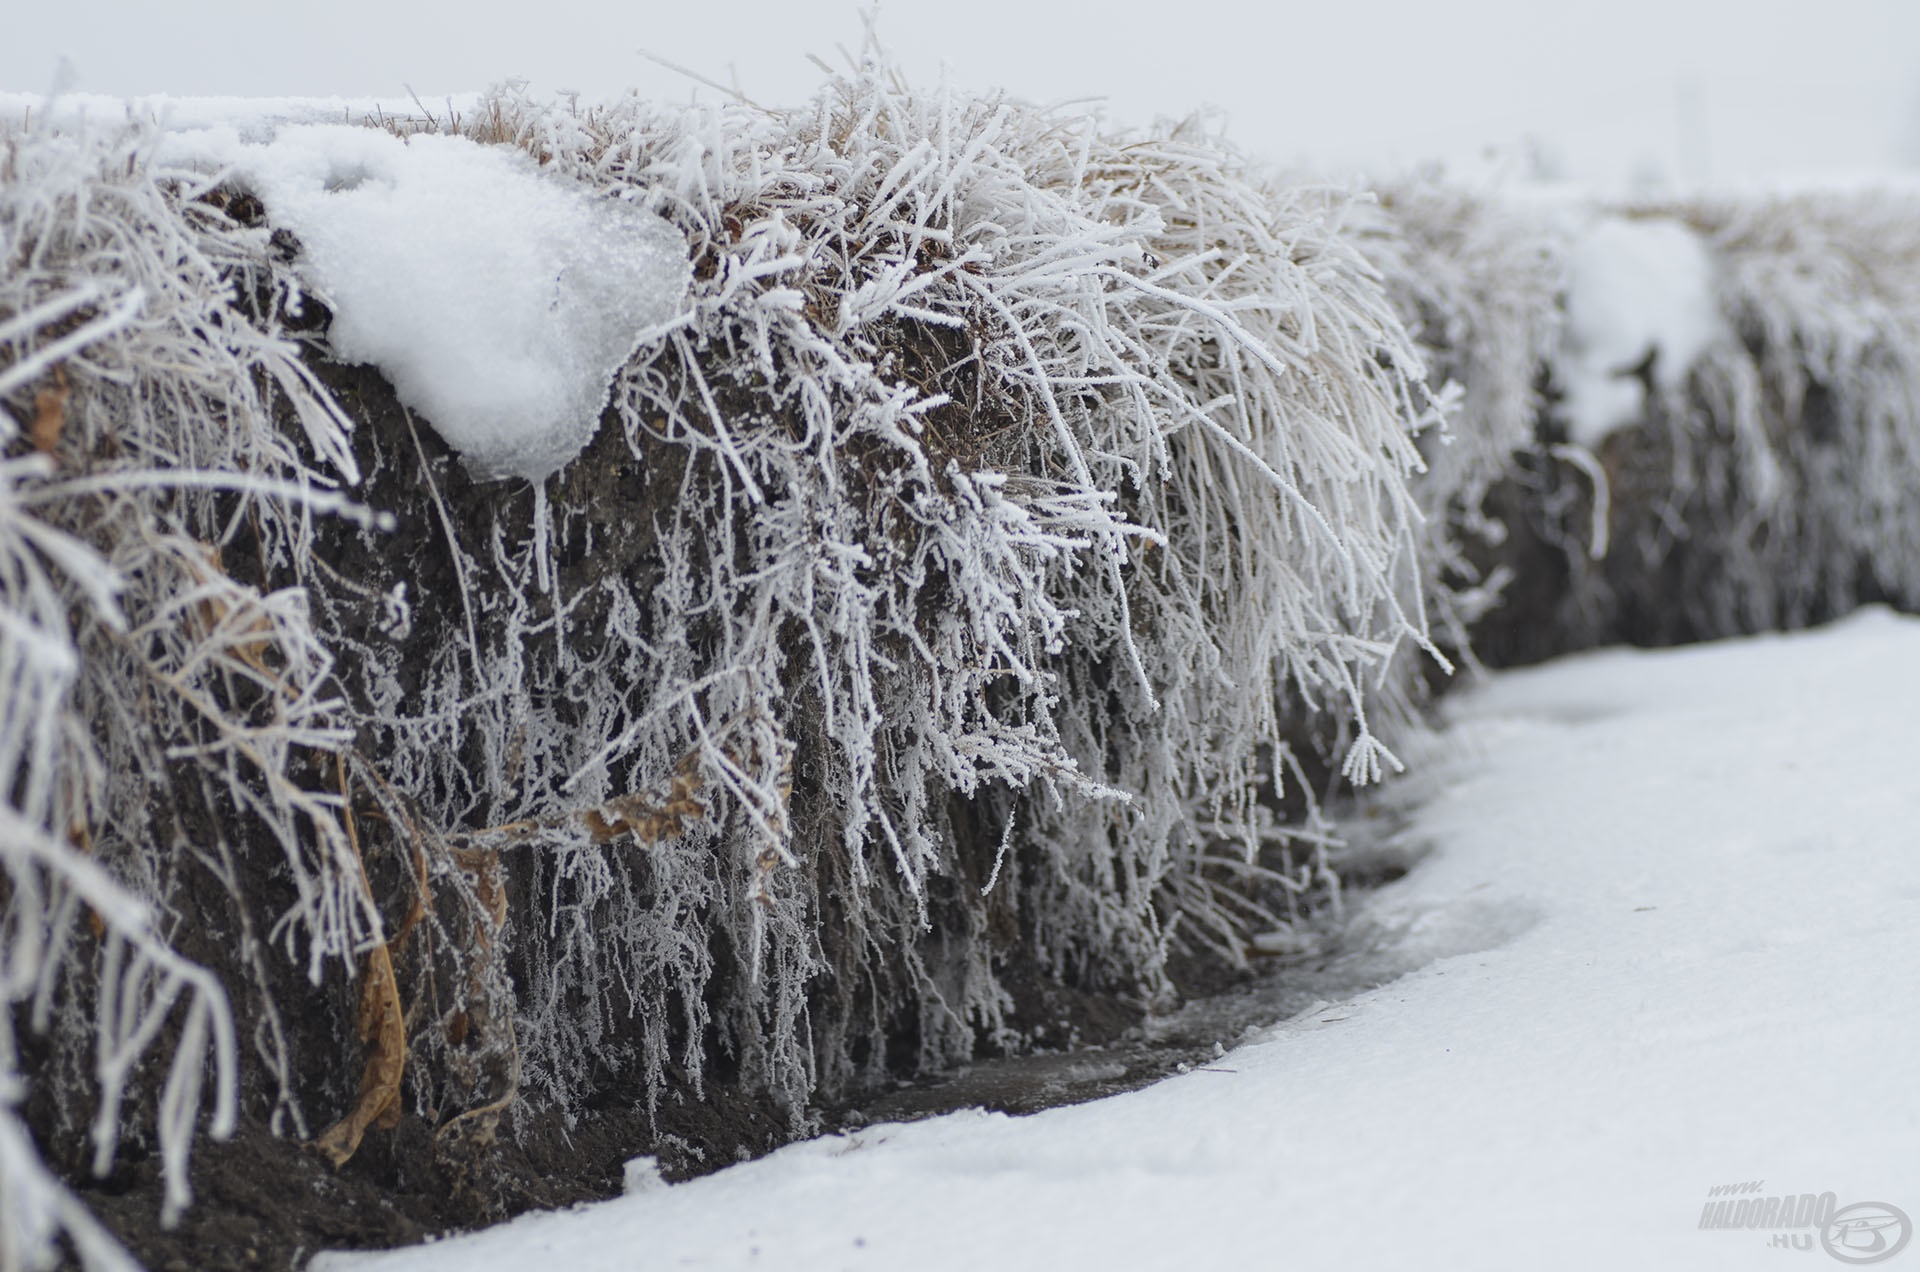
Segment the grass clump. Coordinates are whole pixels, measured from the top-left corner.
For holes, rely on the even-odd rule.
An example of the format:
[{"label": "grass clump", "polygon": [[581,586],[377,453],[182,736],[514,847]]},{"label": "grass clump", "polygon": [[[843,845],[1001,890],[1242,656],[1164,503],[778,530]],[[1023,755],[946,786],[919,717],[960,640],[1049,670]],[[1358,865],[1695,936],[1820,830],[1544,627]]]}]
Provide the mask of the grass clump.
[{"label": "grass clump", "polygon": [[121,1257],[33,1151],[92,1127],[97,1171],[132,1137],[164,1157],[169,1214],[186,1202],[186,1153],[200,1117],[252,1119],[345,1163],[392,1126],[479,1218],[512,1206],[487,1173],[500,1136],[621,1099],[656,1110],[721,1086],[769,1093],[800,1130],[813,1100],[1059,1036],[1059,995],[1155,1002],[1182,952],[1243,964],[1247,934],[1295,919],[1302,895],[1332,888],[1313,791],[1331,773],[1365,784],[1399,767],[1388,742],[1435,599],[1415,474],[1440,401],[1340,191],[1280,187],[1194,126],[1118,137],[1081,114],[908,86],[877,62],[834,80],[808,108],[553,106],[503,91],[466,125],[478,143],[521,147],[554,179],[656,211],[686,236],[693,302],[620,370],[598,436],[575,462],[540,484],[478,482],[378,373],[330,356],[330,306],[262,191],[144,127],[37,126],[5,135],[0,294],[0,796],[7,925],[0,1035],[0,1150],[28,1208],[8,1228],[11,1265],[45,1263],[61,1225],[91,1264]]}]

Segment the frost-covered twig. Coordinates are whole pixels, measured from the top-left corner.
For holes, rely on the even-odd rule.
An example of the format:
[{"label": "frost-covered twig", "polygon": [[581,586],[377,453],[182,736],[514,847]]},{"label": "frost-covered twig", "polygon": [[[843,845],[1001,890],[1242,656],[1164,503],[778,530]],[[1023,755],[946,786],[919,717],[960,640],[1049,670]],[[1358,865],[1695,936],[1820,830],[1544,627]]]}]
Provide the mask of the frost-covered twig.
[{"label": "frost-covered twig", "polygon": [[[296,594],[262,595],[224,570],[220,550],[244,529],[254,551],[297,553],[343,475],[308,461],[273,421],[266,386],[311,399],[314,390],[291,343],[238,309],[237,290],[271,277],[261,239],[202,202],[204,174],[156,164],[152,130],[123,127],[8,136],[10,175],[0,194],[0,397],[6,409],[0,476],[0,859],[7,876],[7,941],[0,960],[0,1029],[20,1018],[64,1049],[91,1045],[93,1170],[104,1174],[135,1111],[151,1117],[166,1186],[162,1219],[171,1224],[189,1200],[187,1159],[210,1092],[212,1133],[229,1135],[238,1115],[242,1074],[231,982],[175,952],[181,924],[253,931],[255,904],[229,870],[223,881],[239,916],[182,911],[182,877],[198,852],[231,860],[229,837],[278,841],[295,887],[293,911],[278,917],[290,944],[305,943],[316,972],[326,956],[344,956],[378,929],[327,841],[333,812],[298,782],[298,754],[337,745],[346,735],[320,687],[329,667]],[[41,1262],[53,1229],[64,1228],[90,1266],[124,1266],[124,1259],[45,1176],[12,1159],[26,1138],[11,1106],[4,1112],[9,1202],[35,1211],[13,1213],[6,1267]],[[325,461],[346,454],[344,415],[306,402],[307,442]],[[262,1038],[285,1105],[292,1098],[284,1035],[271,1028]],[[157,1092],[139,1090],[155,1051],[168,1052]],[[11,1090],[15,1050],[10,1032],[0,1049]],[[264,1024],[275,1017],[270,994],[258,984]],[[240,963],[260,969],[257,949],[246,949]]]}]

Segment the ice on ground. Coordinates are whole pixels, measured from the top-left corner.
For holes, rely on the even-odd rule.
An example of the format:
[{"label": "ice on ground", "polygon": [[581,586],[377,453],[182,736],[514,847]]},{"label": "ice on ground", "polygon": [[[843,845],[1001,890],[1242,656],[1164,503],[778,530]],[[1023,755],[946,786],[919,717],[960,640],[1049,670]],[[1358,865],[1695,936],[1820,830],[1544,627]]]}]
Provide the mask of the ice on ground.
[{"label": "ice on ground", "polygon": [[696,1180],[387,1256],[322,1256],[315,1269],[417,1272],[565,1265],[573,1272],[693,1266],[724,1269],[1402,1268],[1737,1269],[1782,1261],[1780,1255],[1868,1240],[1836,1227],[1710,1226],[1753,1199],[1825,1196],[1838,1207],[1879,1201],[1920,1220],[1920,1094],[1911,1078],[1920,1025],[1912,975],[1920,963],[1920,786],[1911,775],[1920,697],[1920,620],[1872,610],[1823,631],[1659,652],[1610,651],[1507,674],[1449,700],[1446,727],[1399,788],[1410,833],[1432,846],[1408,876],[1373,895],[1353,933],[1396,981],[1343,1002],[1320,1005],[1187,1074],[1142,1091],[1019,1119],[976,1111],[828,1137]]},{"label": "ice on ground", "polygon": [[1566,343],[1558,367],[1570,440],[1592,450],[1611,432],[1646,416],[1645,387],[1635,370],[1651,356],[1653,381],[1661,393],[1677,393],[1696,360],[1726,331],[1717,298],[1712,260],[1703,237],[1679,221],[1663,218],[1628,218],[1608,215],[1595,218],[1571,243],[1568,258]]},{"label": "ice on ground", "polygon": [[571,460],[593,437],[613,379],[649,331],[658,332],[687,308],[691,271],[683,233],[651,211],[548,178],[524,152],[437,133],[400,138],[382,129],[345,124],[282,127],[264,144],[236,144],[225,154],[235,174],[263,200],[270,223],[299,238],[301,277],[334,311],[328,338],[336,358],[379,366],[405,405],[421,414],[478,476],[541,479]]}]

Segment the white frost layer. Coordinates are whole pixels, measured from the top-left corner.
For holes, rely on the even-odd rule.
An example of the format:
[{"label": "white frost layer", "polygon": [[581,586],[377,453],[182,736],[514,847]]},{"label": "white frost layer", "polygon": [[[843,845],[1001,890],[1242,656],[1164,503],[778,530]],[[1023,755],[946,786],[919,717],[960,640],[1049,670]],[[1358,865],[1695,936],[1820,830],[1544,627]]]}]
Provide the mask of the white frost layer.
[{"label": "white frost layer", "polygon": [[1630,372],[1652,354],[1655,383],[1662,393],[1677,392],[1695,362],[1726,330],[1717,300],[1712,259],[1700,234],[1671,219],[1605,216],[1595,219],[1572,243],[1569,254],[1565,347],[1558,370],[1563,389],[1570,440],[1591,449],[1613,431],[1644,417],[1647,405],[1642,381]]},{"label": "white frost layer", "polygon": [[1873,610],[1823,631],[1653,653],[1606,652],[1500,676],[1450,702],[1451,725],[1410,777],[1411,835],[1435,847],[1409,876],[1375,894],[1356,924],[1375,957],[1423,969],[1350,1001],[1307,1012],[1197,1070],[1139,1092],[1023,1118],[973,1112],[825,1138],[701,1179],[382,1257],[323,1256],[313,1268],[467,1272],[564,1266],[571,1272],[689,1267],[811,1269],[1453,1268],[1606,1270],[1835,1266],[1812,1231],[1700,1229],[1711,1188],[1754,1180],[1759,1196],[1835,1192],[1838,1204],[1888,1202],[1920,1220],[1920,1100],[1912,1076],[1919,1048],[1920,788],[1911,771],[1920,700],[1920,621]]},{"label": "white frost layer", "polygon": [[484,99],[481,93],[455,94],[425,105],[412,98],[344,97],[296,97],[264,98],[155,94],[127,97],[73,91],[52,97],[42,94],[0,91],[0,125],[23,127],[48,121],[66,131],[90,124],[107,128],[130,121],[148,121],[175,132],[225,126],[249,142],[269,140],[282,127],[297,124],[344,123],[362,124],[384,120],[421,120],[425,110],[444,120],[475,113]]},{"label": "white frost layer", "polygon": [[269,143],[238,145],[230,154],[234,171],[263,199],[271,224],[291,230],[301,242],[301,274],[334,311],[328,339],[337,358],[379,366],[407,406],[423,415],[478,476],[542,479],[574,457],[593,436],[613,378],[648,332],[670,322],[686,308],[691,274],[685,237],[661,216],[545,177],[531,159],[510,147],[480,145],[457,136],[418,135],[402,140],[381,129],[342,125],[280,127]]}]

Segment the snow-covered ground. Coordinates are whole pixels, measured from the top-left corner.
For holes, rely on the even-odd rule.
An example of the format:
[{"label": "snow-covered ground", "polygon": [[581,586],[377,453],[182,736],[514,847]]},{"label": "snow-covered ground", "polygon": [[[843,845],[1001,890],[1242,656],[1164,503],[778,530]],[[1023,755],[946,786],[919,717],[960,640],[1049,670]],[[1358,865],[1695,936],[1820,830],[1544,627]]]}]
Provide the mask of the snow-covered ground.
[{"label": "snow-covered ground", "polygon": [[[815,1140],[683,1185],[640,1187],[625,1198],[388,1256],[321,1258],[322,1270],[741,1268],[1745,1268],[1861,1262],[1920,1265],[1888,1207],[1920,1217],[1920,995],[1920,782],[1912,765],[1920,724],[1920,621],[1872,609],[1826,630],[1663,652],[1609,651],[1502,675],[1449,701],[1442,733],[1399,792],[1410,841],[1432,848],[1407,877],[1375,894],[1354,921],[1353,955],[1416,971],[1349,1000],[1325,1004],[1242,1040],[1215,1063],[1143,1091],[1021,1119],[974,1111]],[[1748,1198],[1779,1198],[1766,1227],[1701,1227]],[[1790,1227],[1830,1193],[1836,1225]]]}]

